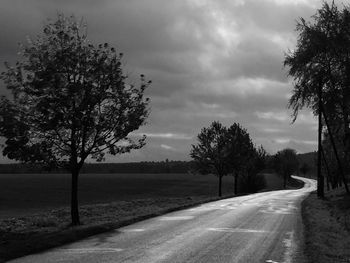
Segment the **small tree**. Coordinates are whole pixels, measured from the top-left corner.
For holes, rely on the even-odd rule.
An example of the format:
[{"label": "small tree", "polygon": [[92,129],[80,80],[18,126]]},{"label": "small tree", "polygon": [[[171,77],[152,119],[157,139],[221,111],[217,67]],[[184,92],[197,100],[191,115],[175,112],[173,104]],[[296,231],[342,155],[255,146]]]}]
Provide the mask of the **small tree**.
[{"label": "small tree", "polygon": [[228,163],[234,177],[234,193],[237,194],[238,192],[238,178],[240,174],[244,171],[255,150],[252,141],[248,132],[237,123],[235,123],[228,128],[227,137]]},{"label": "small tree", "polygon": [[275,156],[275,168],[278,173],[283,177],[283,187],[286,188],[287,182],[292,174],[297,171],[299,165],[297,157],[296,151],[293,149],[286,148],[286,149],[279,151]]},{"label": "small tree", "polygon": [[261,189],[263,189],[266,185],[266,183],[264,175],[260,173],[265,167],[266,165],[267,154],[263,146],[261,146],[257,148],[254,147],[254,151],[252,152],[248,161],[245,167],[245,173],[240,183],[240,189],[242,192],[249,193],[256,192]]},{"label": "small tree", "polygon": [[77,193],[79,172],[88,156],[102,162],[106,153],[114,155],[128,152],[133,149],[141,148],[145,143],[145,137],[135,141],[130,138],[128,134],[143,125],[148,115],[148,98],[144,98],[144,91],[149,84],[141,74],[140,88],[126,84],[126,77],[123,73],[121,66],[121,60],[122,54],[118,54],[115,49],[106,44],[95,46],[88,41],[85,26],[73,17],[66,18],[60,13],[55,22],[50,22],[45,26],[42,34],[22,49],[22,59],[13,67],[8,66],[2,77],[8,89],[12,91],[13,98],[9,99],[2,97],[0,104],[0,135],[6,138],[3,154],[9,158],[25,162],[40,163],[50,167],[62,166],[68,169],[72,176],[71,209],[72,225],[80,224]]},{"label": "small tree", "polygon": [[194,160],[198,170],[202,173],[212,173],[216,175],[219,179],[218,190],[218,195],[221,196],[222,194],[222,177],[226,175],[228,171],[227,160],[227,129],[220,123],[215,121],[207,128],[203,128],[200,133],[197,137],[198,143],[197,145],[193,145],[191,150],[190,155]]}]

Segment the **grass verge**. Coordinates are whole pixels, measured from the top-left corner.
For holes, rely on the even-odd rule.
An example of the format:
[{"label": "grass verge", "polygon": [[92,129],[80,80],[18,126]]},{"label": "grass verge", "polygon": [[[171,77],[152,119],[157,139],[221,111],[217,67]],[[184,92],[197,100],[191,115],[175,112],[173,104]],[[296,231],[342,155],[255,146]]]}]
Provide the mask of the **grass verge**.
[{"label": "grass verge", "polygon": [[335,262],[339,263],[350,262],[350,196],[346,194],[342,188],[326,193],[327,197],[324,199],[318,199],[316,193],[312,193],[308,198],[303,201],[302,208],[302,215],[305,232],[305,253],[308,258],[308,262],[328,263]]}]

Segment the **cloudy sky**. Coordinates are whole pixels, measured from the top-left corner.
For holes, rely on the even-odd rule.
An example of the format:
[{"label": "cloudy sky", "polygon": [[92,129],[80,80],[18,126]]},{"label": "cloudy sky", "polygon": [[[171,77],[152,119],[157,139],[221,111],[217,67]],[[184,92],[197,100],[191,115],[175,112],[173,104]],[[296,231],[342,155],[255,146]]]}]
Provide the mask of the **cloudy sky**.
[{"label": "cloudy sky", "polygon": [[[124,67],[129,76],[134,79],[142,73],[153,82],[147,93],[151,100],[151,113],[148,124],[135,133],[148,135],[147,145],[143,149],[123,156],[111,157],[108,161],[175,160],[189,160],[189,151],[202,127],[207,126],[216,119],[226,125],[238,122],[247,129],[256,144],[262,144],[270,154],[286,147],[292,147],[301,153],[316,150],[316,121],[309,111],[302,112],[295,123],[291,124],[291,112],[286,106],[293,86],[292,80],[287,78],[286,71],[283,67],[284,53],[295,47],[297,35],[295,31],[296,20],[300,17],[309,19],[321,5],[321,1],[311,0],[180,0],[173,1],[157,0],[78,0],[74,1],[62,0],[2,0],[0,12],[0,58],[1,62],[0,71],[4,70],[3,61],[15,62],[18,49],[17,42],[25,43],[27,36],[34,37],[40,32],[47,18],[55,18],[57,12],[84,17],[88,25],[89,38],[95,43],[108,43],[124,54]],[[1,94],[5,93],[3,84],[0,84]]]}]

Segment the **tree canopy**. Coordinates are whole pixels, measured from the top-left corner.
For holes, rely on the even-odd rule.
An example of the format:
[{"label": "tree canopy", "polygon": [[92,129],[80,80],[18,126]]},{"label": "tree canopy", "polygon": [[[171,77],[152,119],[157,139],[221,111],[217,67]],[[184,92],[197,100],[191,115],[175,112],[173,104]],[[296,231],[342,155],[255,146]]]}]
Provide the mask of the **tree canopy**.
[{"label": "tree canopy", "polygon": [[346,102],[349,98],[349,93],[348,89],[350,78],[350,20],[350,14],[347,7],[340,11],[335,3],[329,4],[325,2],[321,9],[317,10],[312,22],[308,22],[302,17],[298,23],[296,28],[299,34],[296,48],[287,54],[284,61],[284,65],[288,67],[288,74],[293,77],[295,81],[293,92],[288,105],[293,109],[293,114],[296,119],[299,110],[306,106],[312,108],[317,115],[319,110],[317,106],[318,100],[317,91],[319,86],[321,86],[323,95],[323,102],[329,113],[334,117],[338,117],[345,114],[348,115],[348,106]]},{"label": "tree canopy", "polygon": [[242,127],[239,123],[234,123],[228,128],[227,133],[227,140],[228,158],[227,160],[230,171],[233,174],[235,182],[234,183],[234,191],[236,195],[238,192],[238,179],[239,175],[243,173],[248,167],[248,166],[252,164],[251,161],[254,157],[255,150],[254,145],[247,130]]},{"label": "tree canopy", "polygon": [[226,148],[227,142],[226,143],[227,129],[221,123],[214,121],[208,128],[204,127],[198,135],[197,137],[198,143],[197,145],[193,145],[190,154],[200,171],[208,173],[213,173],[219,177],[219,184],[218,193],[221,197],[222,193],[221,187],[222,177],[228,173],[227,158],[228,153]]},{"label": "tree canopy", "polygon": [[234,123],[228,128],[227,133],[227,143],[229,146],[229,152],[228,156],[230,160],[229,162],[232,170],[237,173],[241,172],[244,168],[248,161],[252,157],[254,150],[254,145],[247,130],[242,127],[239,123]]}]

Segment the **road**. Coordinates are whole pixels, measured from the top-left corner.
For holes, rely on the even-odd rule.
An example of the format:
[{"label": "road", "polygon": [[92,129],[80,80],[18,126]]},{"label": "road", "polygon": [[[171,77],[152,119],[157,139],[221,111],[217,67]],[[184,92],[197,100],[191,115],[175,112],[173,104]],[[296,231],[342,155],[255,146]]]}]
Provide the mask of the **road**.
[{"label": "road", "polygon": [[255,262],[279,263],[303,262],[302,247],[303,241],[300,207],[301,201],[312,191],[316,190],[316,184],[314,180],[297,177],[305,182],[304,188],[296,190],[284,190],[260,193],[212,202],[195,207],[171,213],[140,222],[61,247],[38,254],[32,255],[17,259],[10,262],[85,262],[138,262],[142,263],[155,262]]}]

